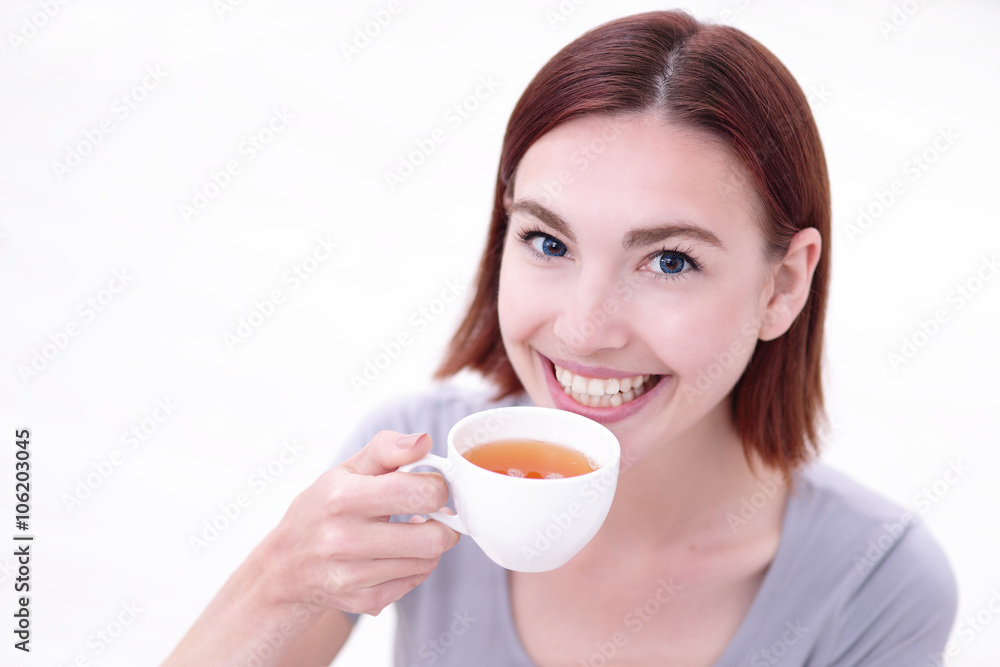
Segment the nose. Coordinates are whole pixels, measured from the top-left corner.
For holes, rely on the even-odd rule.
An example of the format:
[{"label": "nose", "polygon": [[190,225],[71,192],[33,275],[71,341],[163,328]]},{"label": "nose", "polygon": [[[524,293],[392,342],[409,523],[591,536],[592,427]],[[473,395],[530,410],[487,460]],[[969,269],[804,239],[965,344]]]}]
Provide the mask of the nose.
[{"label": "nose", "polygon": [[585,277],[581,274],[561,305],[554,323],[554,333],[566,356],[581,357],[591,355],[605,349],[621,349],[628,341],[628,331],[622,315],[624,310],[623,291],[616,290],[614,280],[598,274]]}]

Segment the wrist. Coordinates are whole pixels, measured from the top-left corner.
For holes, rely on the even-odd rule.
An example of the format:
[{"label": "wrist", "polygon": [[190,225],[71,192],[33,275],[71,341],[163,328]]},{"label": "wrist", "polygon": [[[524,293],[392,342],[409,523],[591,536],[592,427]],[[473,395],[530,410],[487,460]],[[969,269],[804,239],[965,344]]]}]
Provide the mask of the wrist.
[{"label": "wrist", "polygon": [[235,588],[246,596],[246,601],[267,615],[275,615],[290,608],[296,601],[295,592],[289,588],[294,577],[289,575],[291,569],[284,564],[285,555],[273,533],[266,536],[252,551],[234,575],[238,582]]}]

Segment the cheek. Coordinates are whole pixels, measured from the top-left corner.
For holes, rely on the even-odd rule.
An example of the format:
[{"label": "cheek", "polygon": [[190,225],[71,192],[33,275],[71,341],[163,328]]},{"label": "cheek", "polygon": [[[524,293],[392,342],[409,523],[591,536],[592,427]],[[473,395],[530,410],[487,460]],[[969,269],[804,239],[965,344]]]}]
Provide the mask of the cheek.
[{"label": "cheek", "polygon": [[695,385],[700,392],[706,392],[710,395],[719,398],[729,393],[742,375],[755,348],[756,337],[752,335],[745,335],[738,326],[729,335],[711,341],[711,346],[700,351],[696,372],[687,378],[687,383]]},{"label": "cheek", "polygon": [[700,393],[707,393],[719,397],[724,396],[740,377],[755,347],[758,316],[755,299],[742,290],[729,289],[698,295],[683,306],[679,303],[672,314],[666,308],[663,316],[659,317],[648,335],[657,337],[662,356],[671,366],[682,386],[698,388]]},{"label": "cheek", "polygon": [[505,249],[499,276],[498,303],[498,315],[501,333],[505,345],[511,345],[521,341],[530,333],[538,316],[534,311],[538,302],[536,289],[533,299],[531,285],[522,264],[518,262],[516,257],[508,257]]}]

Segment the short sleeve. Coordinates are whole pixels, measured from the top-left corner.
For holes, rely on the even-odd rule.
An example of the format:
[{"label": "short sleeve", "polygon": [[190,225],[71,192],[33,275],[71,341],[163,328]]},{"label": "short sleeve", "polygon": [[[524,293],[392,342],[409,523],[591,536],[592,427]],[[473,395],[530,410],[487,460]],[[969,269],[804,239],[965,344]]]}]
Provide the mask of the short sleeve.
[{"label": "short sleeve", "polygon": [[415,402],[427,401],[424,397],[399,397],[374,407],[361,417],[345,439],[337,455],[331,463],[330,468],[336,467],[364,448],[367,443],[381,430],[393,430],[405,433],[413,432],[415,425],[411,415],[414,410]]},{"label": "short sleeve", "polygon": [[366,414],[358,421],[345,439],[338,453],[331,463],[330,468],[338,466],[363,449],[365,446],[378,431],[389,428],[381,425],[383,421],[383,414],[388,411],[382,406]]},{"label": "short sleeve", "polygon": [[957,585],[953,571],[943,550],[922,522],[914,523],[870,574],[868,579],[842,609],[841,616],[835,625],[838,629],[835,644],[838,653],[828,664],[832,667],[896,667],[900,665],[923,665],[930,655],[938,655],[943,652],[954,622],[957,610]]}]

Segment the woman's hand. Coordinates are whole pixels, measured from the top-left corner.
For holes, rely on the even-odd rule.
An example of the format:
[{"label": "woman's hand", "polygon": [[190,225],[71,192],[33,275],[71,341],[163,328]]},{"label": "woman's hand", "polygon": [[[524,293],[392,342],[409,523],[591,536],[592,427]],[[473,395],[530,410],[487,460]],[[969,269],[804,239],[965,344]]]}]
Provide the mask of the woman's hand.
[{"label": "woman's hand", "polygon": [[[431,447],[431,438],[425,434],[404,435],[383,430],[350,460],[323,475],[294,500],[280,523],[257,547],[220,590],[163,665],[169,667],[197,664],[274,666],[287,655],[293,664],[328,664],[350,633],[349,623],[338,613],[326,614],[328,610],[376,614],[424,580],[436,566],[442,553],[456,544],[460,534],[438,522],[415,517],[410,523],[389,523],[391,514],[425,513],[441,509],[449,496],[443,477],[434,473],[397,473],[396,467],[419,460]],[[319,626],[322,638],[311,638],[308,631],[324,617],[328,622]]]},{"label": "woman's hand", "polygon": [[415,517],[408,523],[389,523],[390,514],[424,514],[443,508],[449,493],[443,478],[435,473],[397,473],[396,468],[418,460],[430,450],[431,438],[425,434],[404,435],[391,431],[381,431],[359,452],[339,466],[327,472],[293,501],[284,518],[257,549],[261,575],[270,580],[273,599],[280,603],[305,605],[312,610],[335,608],[345,612],[376,614],[424,580],[438,563],[442,553],[457,544],[460,534],[438,522]]}]

